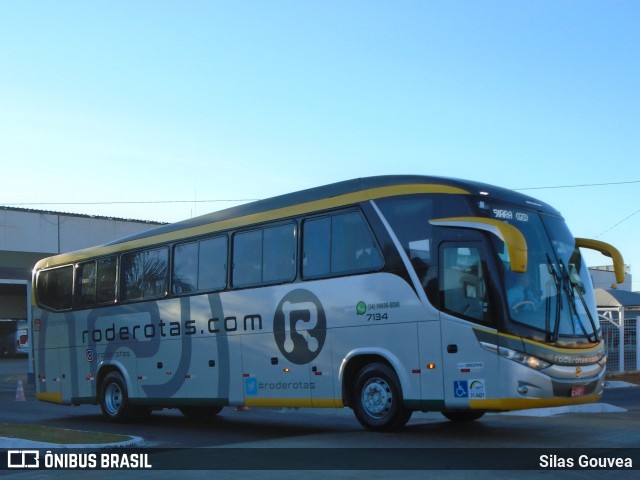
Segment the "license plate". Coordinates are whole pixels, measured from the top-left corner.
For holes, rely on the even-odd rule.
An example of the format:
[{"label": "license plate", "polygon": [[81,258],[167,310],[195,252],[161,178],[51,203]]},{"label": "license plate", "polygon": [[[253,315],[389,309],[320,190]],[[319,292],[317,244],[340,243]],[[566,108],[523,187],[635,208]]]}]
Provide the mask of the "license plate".
[{"label": "license plate", "polygon": [[573,386],[571,390],[571,398],[584,396],[586,392],[585,386],[581,385],[579,386]]}]

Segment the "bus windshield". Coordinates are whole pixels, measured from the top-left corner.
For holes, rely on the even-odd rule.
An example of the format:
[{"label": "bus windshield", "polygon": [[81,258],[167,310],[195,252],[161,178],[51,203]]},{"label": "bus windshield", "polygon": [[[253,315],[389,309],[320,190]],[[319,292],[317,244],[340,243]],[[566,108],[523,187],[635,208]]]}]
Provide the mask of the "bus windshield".
[{"label": "bus windshield", "polygon": [[[492,239],[501,260],[508,310],[508,322],[522,334],[537,339],[543,334],[546,342],[567,346],[597,341],[600,330],[591,280],[586,266],[575,240],[562,218],[516,209],[510,206],[487,205],[480,201],[480,210],[489,213],[490,217],[508,222],[520,230],[526,239],[528,254],[528,267],[525,273],[513,273],[505,243],[494,235]],[[519,327],[533,330],[529,335],[523,333],[523,329]]]},{"label": "bus windshield", "polygon": [[[492,200],[447,199],[446,204],[434,196],[414,196],[379,201],[380,208],[406,253],[430,303],[436,308],[472,321],[495,325],[499,330],[533,340],[565,347],[584,346],[597,342],[600,329],[590,275],[575,240],[561,217]],[[460,215],[468,219],[482,217],[510,224],[522,234],[526,242],[526,270],[521,273],[523,265],[512,265],[507,244],[496,234],[483,232],[495,259],[487,258],[482,261],[497,264],[494,274],[497,278],[484,278],[485,285],[490,284],[497,294],[492,297],[487,294],[478,299],[485,315],[468,315],[447,306],[447,297],[441,296],[453,281],[447,278],[448,265],[436,266],[440,260],[437,250],[450,238],[462,239],[469,238],[474,227],[481,228],[482,222],[468,222],[465,229],[459,223],[445,220],[466,220]],[[494,303],[500,297],[505,298],[503,315]],[[428,219],[444,219],[440,223]],[[454,228],[442,228],[433,225],[440,225]],[[487,269],[483,275],[491,275]],[[446,254],[442,261],[447,261]]]}]

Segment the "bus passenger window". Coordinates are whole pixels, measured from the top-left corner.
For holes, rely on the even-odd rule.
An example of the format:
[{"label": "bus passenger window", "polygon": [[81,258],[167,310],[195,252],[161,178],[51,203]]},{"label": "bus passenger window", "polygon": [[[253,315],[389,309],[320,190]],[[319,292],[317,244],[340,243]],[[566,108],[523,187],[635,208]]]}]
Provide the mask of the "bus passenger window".
[{"label": "bus passenger window", "polygon": [[97,261],[96,290],[96,304],[112,303],[116,300],[116,283],[117,259],[114,255],[113,257],[104,258]]},{"label": "bus passenger window", "polygon": [[224,289],[226,285],[227,241],[226,235],[219,237],[181,244],[175,246],[172,276],[172,293],[176,295],[205,291],[215,291]]},{"label": "bus passenger window", "polygon": [[200,241],[199,246],[198,277],[198,291],[215,291],[225,289],[227,282],[227,237],[224,236]]},{"label": "bus passenger window", "polygon": [[303,276],[306,278],[314,278],[330,274],[330,249],[331,217],[323,217],[316,219],[311,219],[304,222],[303,251]]},{"label": "bus passenger window", "polygon": [[125,254],[122,257],[122,284],[121,295],[123,300],[140,300],[148,298],[160,297],[166,295],[168,255],[168,250],[165,248],[158,248],[145,251]]},{"label": "bus passenger window", "polygon": [[295,276],[296,238],[296,230],[294,224],[287,224],[264,229],[263,246],[263,282],[268,283],[276,283],[294,280]]},{"label": "bus passenger window", "polygon": [[76,268],[76,277],[75,306],[80,308],[93,306],[97,304],[113,303],[115,301],[116,269],[117,261],[116,257],[109,257],[94,261],[86,262],[79,264]]},{"label": "bus passenger window", "polygon": [[174,246],[174,259],[172,277],[172,294],[182,294],[196,291],[198,280],[198,242],[192,242]]},{"label": "bus passenger window", "polygon": [[304,224],[303,241],[303,277],[308,278],[314,278],[331,275],[340,275],[379,270],[383,265],[383,259],[376,241],[361,214],[357,212],[348,212],[330,216],[307,220]]},{"label": "bus passenger window", "polygon": [[80,307],[93,305],[96,300],[96,262],[94,261],[79,264],[76,268],[76,283],[75,302],[76,306]]},{"label": "bus passenger window", "polygon": [[239,233],[234,236],[233,245],[233,287],[242,287],[260,284],[262,277],[262,230],[256,230],[252,231]]},{"label": "bus passenger window", "polygon": [[331,269],[333,273],[350,272],[382,268],[382,258],[375,242],[362,216],[354,211],[346,214],[334,215],[332,225],[332,238]]}]

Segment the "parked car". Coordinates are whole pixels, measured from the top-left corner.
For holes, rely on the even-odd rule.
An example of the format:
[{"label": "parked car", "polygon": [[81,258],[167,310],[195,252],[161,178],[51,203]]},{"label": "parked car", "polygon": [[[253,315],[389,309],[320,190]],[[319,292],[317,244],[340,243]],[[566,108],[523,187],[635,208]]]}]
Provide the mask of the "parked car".
[{"label": "parked car", "polygon": [[28,355],[30,348],[28,322],[25,320],[19,320],[9,319],[7,320],[0,320],[0,356],[5,356]]}]

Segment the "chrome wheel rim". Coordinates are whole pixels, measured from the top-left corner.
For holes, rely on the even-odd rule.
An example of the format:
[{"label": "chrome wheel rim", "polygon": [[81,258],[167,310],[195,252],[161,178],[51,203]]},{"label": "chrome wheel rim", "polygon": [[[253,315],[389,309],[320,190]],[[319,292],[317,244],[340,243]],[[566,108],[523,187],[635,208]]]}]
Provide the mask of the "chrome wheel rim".
[{"label": "chrome wheel rim", "polygon": [[111,383],[105,388],[104,401],[105,408],[109,415],[113,415],[117,414],[120,409],[122,405],[123,400],[123,396],[122,391],[119,385],[115,383]]},{"label": "chrome wheel rim", "polygon": [[367,381],[362,390],[361,399],[362,404],[366,412],[371,416],[377,418],[382,418],[388,414],[393,405],[393,394],[390,385],[384,380],[380,378],[374,378]]}]

